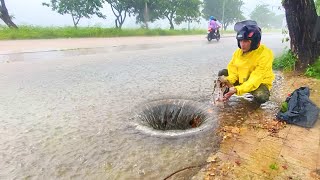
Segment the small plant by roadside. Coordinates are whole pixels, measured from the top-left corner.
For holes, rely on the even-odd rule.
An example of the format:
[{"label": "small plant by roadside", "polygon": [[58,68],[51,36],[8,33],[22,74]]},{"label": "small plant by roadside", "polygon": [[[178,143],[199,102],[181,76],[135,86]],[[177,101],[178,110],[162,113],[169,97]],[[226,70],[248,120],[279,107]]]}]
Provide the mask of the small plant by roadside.
[{"label": "small plant by roadside", "polygon": [[[275,58],[273,64],[273,69],[277,70],[281,70],[289,72],[294,70],[295,68],[295,64],[297,60],[297,57],[293,54],[291,50],[289,49],[290,50],[285,50],[283,54],[280,56]],[[313,65],[309,65],[305,73],[306,76],[315,78],[320,79],[320,56]]]},{"label": "small plant by roadside", "polygon": [[306,71],[305,74],[306,75],[310,77],[314,77],[315,78],[320,79],[320,56],[317,61],[312,65],[309,65],[309,66]]},{"label": "small plant by roadside", "polygon": [[278,170],[279,169],[279,165],[278,167],[277,163],[273,163],[271,164],[270,164],[269,168],[272,170]]},{"label": "small plant by roadside", "polygon": [[293,54],[291,50],[289,49],[290,50],[285,50],[285,52],[280,56],[275,58],[274,62],[273,63],[273,69],[279,70],[290,71],[294,70],[296,61],[297,61],[297,57]]}]

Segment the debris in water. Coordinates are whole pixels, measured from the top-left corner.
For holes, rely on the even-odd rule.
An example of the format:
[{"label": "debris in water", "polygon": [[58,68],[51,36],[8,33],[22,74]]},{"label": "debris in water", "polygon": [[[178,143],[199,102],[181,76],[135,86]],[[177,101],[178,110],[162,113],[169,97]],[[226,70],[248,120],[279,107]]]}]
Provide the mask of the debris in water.
[{"label": "debris in water", "polygon": [[223,97],[225,93],[226,94],[229,90],[228,86],[224,83],[221,82],[219,78],[219,77],[214,81],[213,94],[212,92],[213,96],[213,104],[216,105],[221,105],[223,101]]}]

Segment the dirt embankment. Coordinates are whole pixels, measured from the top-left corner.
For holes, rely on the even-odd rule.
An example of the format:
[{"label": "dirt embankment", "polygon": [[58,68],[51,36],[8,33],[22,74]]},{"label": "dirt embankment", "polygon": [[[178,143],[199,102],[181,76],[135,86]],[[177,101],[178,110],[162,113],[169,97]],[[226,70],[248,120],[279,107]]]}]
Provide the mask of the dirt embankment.
[{"label": "dirt embankment", "polygon": [[[277,144],[279,140],[286,139],[285,135],[288,131],[288,125],[283,122],[277,121],[275,115],[279,110],[279,103],[285,100],[285,98],[297,88],[306,86],[310,88],[310,99],[320,108],[320,80],[306,77],[305,76],[291,73],[287,73],[277,77],[279,81],[274,87],[278,90],[273,91],[271,100],[277,104],[274,108],[264,109],[257,109],[248,113],[245,117],[237,118],[240,120],[230,124],[230,118],[222,121],[218,133],[223,139],[218,152],[213,154],[207,160],[207,165],[192,179],[204,179],[208,180],[215,179],[245,179],[249,177],[261,179],[262,178],[281,178],[290,178],[292,174],[297,177],[301,177],[305,175],[296,174],[295,170],[289,165],[283,162],[274,161],[278,158],[278,151],[282,146],[281,144]],[[265,157],[273,157],[269,159]],[[309,172],[306,173],[309,177]]]}]

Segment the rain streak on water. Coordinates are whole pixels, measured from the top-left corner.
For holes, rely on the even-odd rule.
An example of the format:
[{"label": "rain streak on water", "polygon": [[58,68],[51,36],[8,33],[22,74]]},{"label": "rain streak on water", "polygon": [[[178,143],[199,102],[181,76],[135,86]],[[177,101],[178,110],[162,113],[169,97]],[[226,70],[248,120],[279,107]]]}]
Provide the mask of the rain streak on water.
[{"label": "rain streak on water", "polygon": [[[208,155],[217,150],[219,140],[214,131],[209,130],[189,136],[181,136],[170,138],[155,136],[140,132],[132,122],[133,115],[139,107],[156,100],[169,98],[189,100],[206,105],[213,114],[229,113],[231,119],[237,112],[240,117],[245,111],[238,111],[238,107],[243,106],[242,101],[234,100],[222,110],[210,105],[212,98],[212,85],[215,73],[225,67],[236,45],[233,40],[223,39],[218,43],[208,44],[204,38],[194,43],[183,43],[172,45],[157,45],[140,48],[136,47],[104,51],[100,49],[64,51],[29,55],[23,54],[17,55],[15,60],[10,59],[8,55],[4,55],[9,61],[2,61],[0,71],[0,179],[67,179],[71,178],[82,179],[161,179],[178,170],[186,167],[204,163]],[[194,169],[187,172],[182,172],[180,176],[192,176],[198,169]],[[253,110],[249,105],[246,112]]]}]

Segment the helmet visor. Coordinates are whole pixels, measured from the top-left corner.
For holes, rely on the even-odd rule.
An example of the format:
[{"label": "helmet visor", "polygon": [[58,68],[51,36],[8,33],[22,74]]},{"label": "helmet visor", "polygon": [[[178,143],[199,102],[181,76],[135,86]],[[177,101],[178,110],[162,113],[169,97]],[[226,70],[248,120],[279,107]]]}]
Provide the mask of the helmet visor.
[{"label": "helmet visor", "polygon": [[246,21],[237,22],[234,27],[234,29],[237,33],[238,32],[242,29],[244,28],[242,27],[249,26],[258,26],[256,21],[250,20],[244,20]]}]

